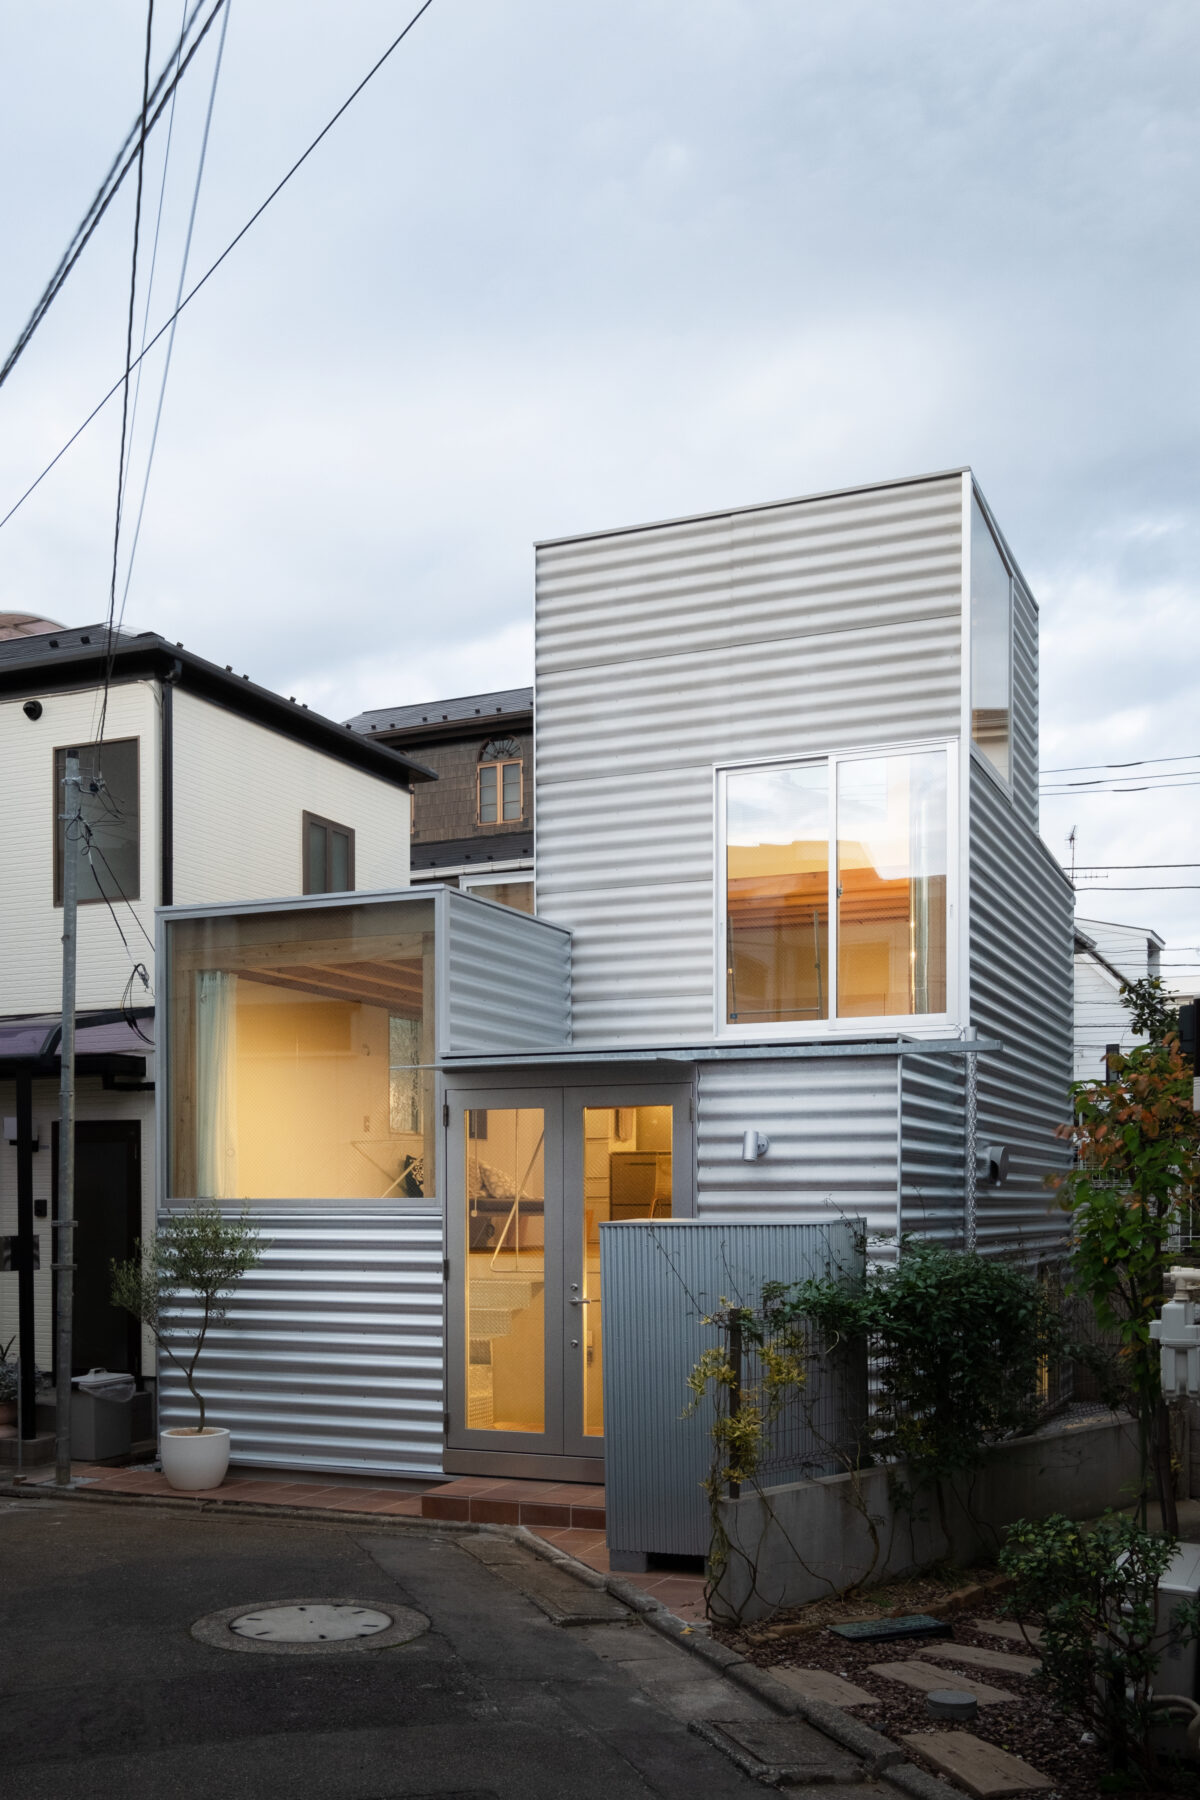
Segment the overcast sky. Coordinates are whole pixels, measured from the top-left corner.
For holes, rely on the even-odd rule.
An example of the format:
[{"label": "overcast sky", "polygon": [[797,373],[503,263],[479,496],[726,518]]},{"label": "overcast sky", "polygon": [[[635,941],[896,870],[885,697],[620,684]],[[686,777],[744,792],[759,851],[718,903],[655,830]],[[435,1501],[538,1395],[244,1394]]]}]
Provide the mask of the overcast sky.
[{"label": "overcast sky", "polygon": [[[1200,751],[1198,353],[1200,7],[1190,0],[605,0],[435,0],[430,12],[181,320],[126,617],[332,714],[530,681],[533,540],[971,463],[1042,605],[1042,760],[1048,768]],[[15,338],[140,104],[145,6],[121,0],[4,1],[0,54],[1,354]],[[201,274],[399,30],[418,0],[233,0],[190,267]],[[0,395],[0,514],[53,455],[122,368],[132,226],[131,182]],[[120,417],[114,402],[0,534],[0,605],[77,623],[105,616]],[[1079,861],[1144,864],[1200,859],[1199,786],[1046,802],[1042,829],[1056,855],[1075,824]],[[214,30],[179,92],[150,307],[152,330],[171,309],[213,65]],[[1080,912],[1153,926],[1200,965],[1200,891],[1081,893]],[[162,366],[156,352],[138,400],[129,507],[136,513]],[[147,160],[142,267],[148,270],[167,134],[160,125]],[[157,0],[156,69],[180,26],[179,0]],[[1118,882],[1200,882],[1196,868],[1110,875]]]}]

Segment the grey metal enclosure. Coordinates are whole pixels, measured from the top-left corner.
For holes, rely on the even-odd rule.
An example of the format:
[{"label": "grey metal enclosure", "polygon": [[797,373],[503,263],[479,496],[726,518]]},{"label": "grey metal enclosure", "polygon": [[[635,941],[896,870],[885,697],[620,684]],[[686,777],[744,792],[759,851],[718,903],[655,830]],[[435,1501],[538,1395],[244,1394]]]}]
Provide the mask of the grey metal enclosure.
[{"label": "grey metal enclosure", "polygon": [[[704,1350],[717,1345],[717,1331],[704,1320],[726,1304],[758,1306],[764,1282],[861,1275],[864,1267],[865,1222],[847,1219],[819,1225],[710,1223],[682,1221],[605,1224],[600,1230],[605,1306],[604,1373],[606,1404],[605,1496],[610,1557],[614,1568],[640,1569],[647,1554],[707,1555],[712,1531],[708,1499],[702,1485],[712,1466],[711,1409],[707,1400],[684,1418],[689,1399],[688,1378]],[[818,1433],[802,1418],[782,1422],[777,1434],[787,1453],[770,1467],[769,1480],[778,1482],[832,1469],[831,1444],[838,1432],[834,1378],[812,1370],[805,1411],[824,1420],[828,1430]]]}]

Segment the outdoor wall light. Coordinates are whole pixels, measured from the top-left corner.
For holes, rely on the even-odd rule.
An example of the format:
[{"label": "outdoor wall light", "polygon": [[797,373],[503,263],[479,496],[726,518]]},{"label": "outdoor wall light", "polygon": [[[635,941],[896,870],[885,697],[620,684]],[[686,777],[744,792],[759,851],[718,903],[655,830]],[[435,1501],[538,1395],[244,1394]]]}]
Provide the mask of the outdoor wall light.
[{"label": "outdoor wall light", "polygon": [[979,1157],[979,1174],[993,1185],[1002,1185],[1009,1176],[1010,1160],[1008,1147],[992,1145],[982,1151]]},{"label": "outdoor wall light", "polygon": [[743,1132],[742,1159],[749,1163],[754,1163],[764,1157],[770,1149],[770,1138],[753,1127]]},{"label": "outdoor wall light", "polygon": [[23,705],[23,711],[28,719],[35,722],[42,717],[43,705],[39,700],[28,700]]}]

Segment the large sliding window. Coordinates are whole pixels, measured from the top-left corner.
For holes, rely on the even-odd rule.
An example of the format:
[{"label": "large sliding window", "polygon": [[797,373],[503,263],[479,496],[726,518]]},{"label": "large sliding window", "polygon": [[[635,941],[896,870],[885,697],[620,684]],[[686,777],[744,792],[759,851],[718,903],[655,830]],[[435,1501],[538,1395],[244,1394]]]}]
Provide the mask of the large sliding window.
[{"label": "large sliding window", "polygon": [[721,777],[724,861],[725,1024],[746,1031],[836,1019],[867,1020],[940,1015],[947,1012],[947,911],[950,754],[947,745],[870,755],[843,755],[786,765],[730,770]]}]

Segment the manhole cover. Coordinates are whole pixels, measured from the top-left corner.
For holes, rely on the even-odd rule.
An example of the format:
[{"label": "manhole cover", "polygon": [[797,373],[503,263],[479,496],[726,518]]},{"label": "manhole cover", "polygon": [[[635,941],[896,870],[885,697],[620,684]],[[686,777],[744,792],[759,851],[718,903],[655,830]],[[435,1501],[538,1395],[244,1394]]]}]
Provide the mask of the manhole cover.
[{"label": "manhole cover", "polygon": [[268,1602],[253,1606],[240,1605],[200,1618],[191,1628],[193,1637],[210,1646],[232,1651],[282,1655],[308,1655],[341,1652],[357,1653],[386,1649],[412,1641],[429,1629],[429,1619],[418,1611],[401,1605],[350,1598],[306,1598]]},{"label": "manhole cover", "polygon": [[333,1641],[369,1637],[387,1629],[393,1622],[392,1615],[379,1610],[342,1604],[314,1604],[308,1605],[278,1606],[244,1614],[231,1622],[229,1629],[243,1638],[280,1643],[308,1643],[318,1641]]}]

